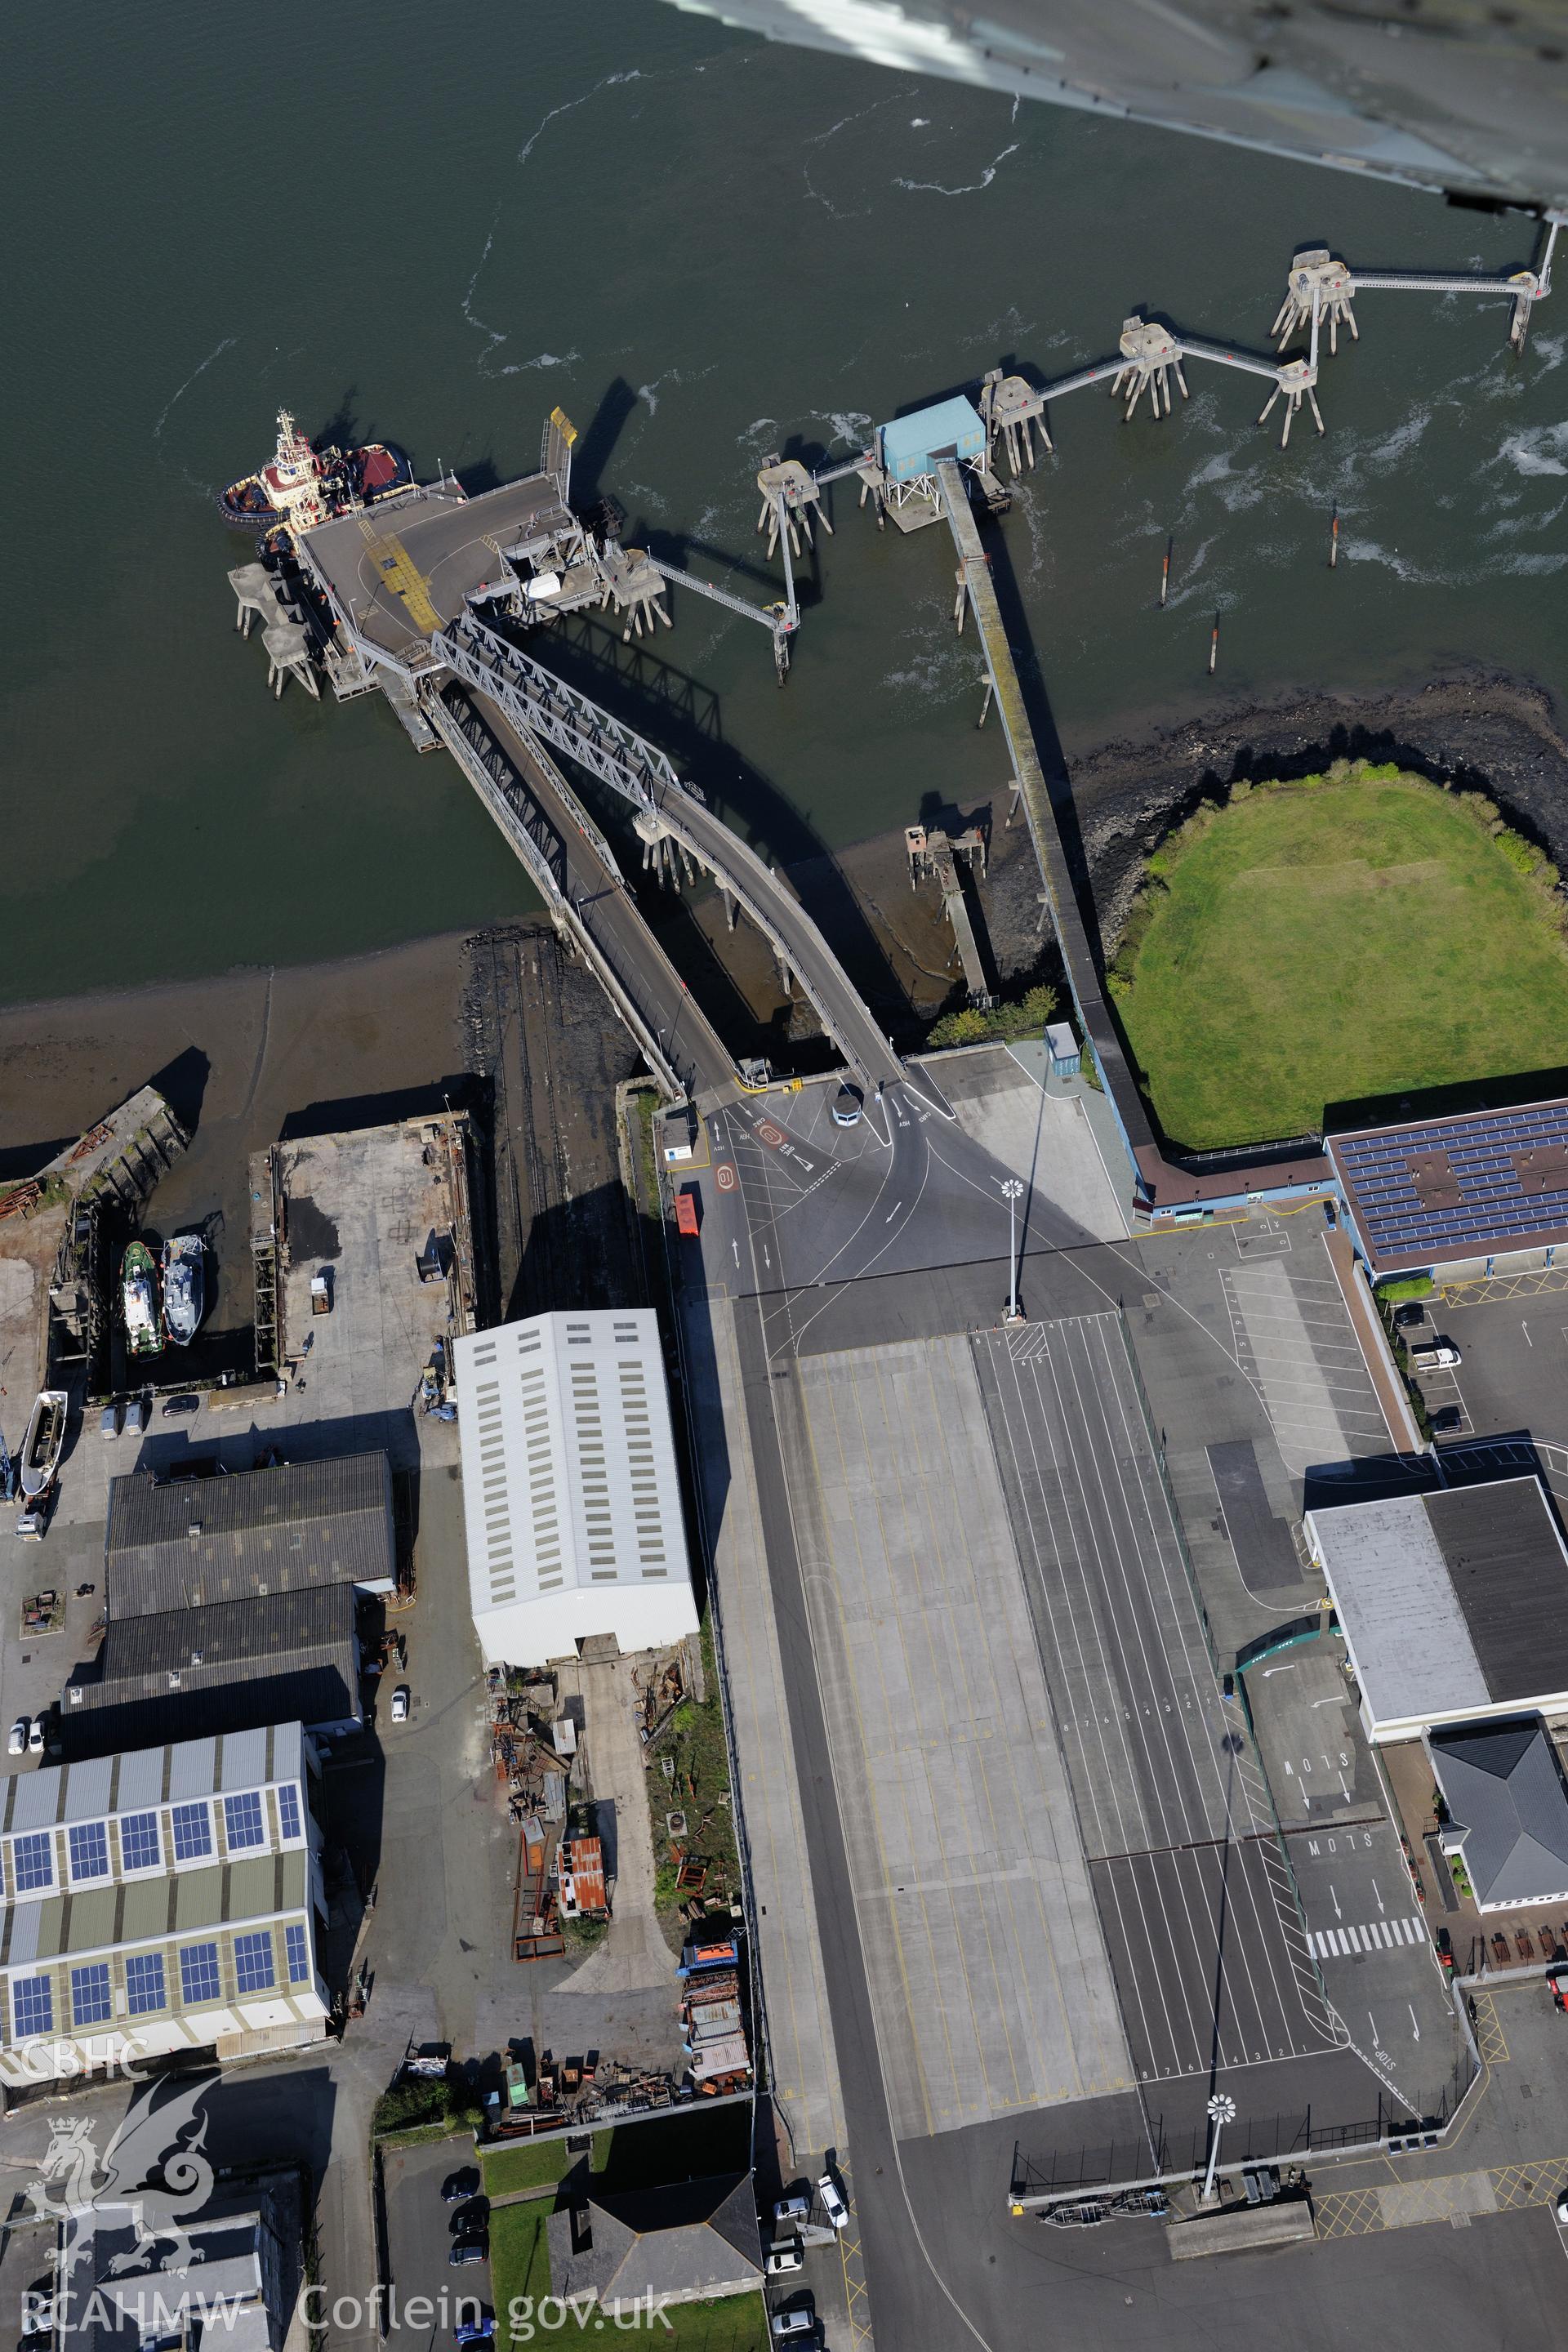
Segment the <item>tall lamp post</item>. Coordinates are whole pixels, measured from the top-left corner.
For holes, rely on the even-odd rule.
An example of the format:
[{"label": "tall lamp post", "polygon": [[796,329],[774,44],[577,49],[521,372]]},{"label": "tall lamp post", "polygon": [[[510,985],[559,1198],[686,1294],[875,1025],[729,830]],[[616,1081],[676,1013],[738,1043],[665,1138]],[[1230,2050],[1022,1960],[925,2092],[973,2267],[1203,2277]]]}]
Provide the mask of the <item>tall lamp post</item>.
[{"label": "tall lamp post", "polygon": [[1023,1183],[1016,1178],[1002,1180],[1001,1190],[1009,1206],[1009,1293],[1004,1314],[1004,1325],[1017,1324],[1025,1319],[1019,1300],[1016,1251],[1016,1204],[1024,1191]]},{"label": "tall lamp post", "polygon": [[1203,2195],[1205,2203],[1212,2198],[1222,2130],[1224,2126],[1235,2121],[1237,2114],[1236,2101],[1226,2094],[1215,2094],[1207,2101],[1207,2113],[1211,2120],[1212,2133]]}]

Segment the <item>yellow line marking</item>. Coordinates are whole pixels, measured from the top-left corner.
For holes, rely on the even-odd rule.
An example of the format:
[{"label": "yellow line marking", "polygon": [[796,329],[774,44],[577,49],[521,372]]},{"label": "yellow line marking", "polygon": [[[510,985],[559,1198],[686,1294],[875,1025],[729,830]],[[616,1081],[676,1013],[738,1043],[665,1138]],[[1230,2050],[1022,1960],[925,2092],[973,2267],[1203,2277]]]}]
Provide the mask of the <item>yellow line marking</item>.
[{"label": "yellow line marking", "polygon": [[[1447,2183],[1456,2179],[1478,2176],[1430,2175],[1426,2181],[1401,2184],[1414,2189],[1424,2187],[1431,2189],[1430,2210],[1421,2210],[1421,2200],[1413,2198],[1405,2208],[1406,2218],[1391,2224],[1385,2220],[1381,2190],[1373,2187],[1330,2193],[1313,2200],[1319,2238],[1332,2239],[1376,2233],[1388,2227],[1415,2226],[1447,2219],[1453,2208]],[[1498,2211],[1552,2204],[1568,2180],[1568,2158],[1559,2157],[1488,2169],[1485,2177],[1491,2184]]]},{"label": "yellow line marking", "polygon": [[422,633],[435,633],[443,624],[429,596],[430,581],[418,571],[397,535],[390,532],[377,537],[362,520],[361,528],[378,572],[378,584],[401,595],[412,621]]},{"label": "yellow line marking", "polygon": [[1437,1294],[1445,1304],[1475,1304],[1489,1301],[1500,1302],[1568,1290],[1568,1269],[1553,1268],[1529,1269],[1508,1275],[1468,1278],[1440,1286]]},{"label": "yellow line marking", "polygon": [[1492,1995],[1483,1992],[1475,1996],[1475,2029],[1479,2051],[1484,2063],[1492,2064],[1510,2062],[1510,2053]]}]

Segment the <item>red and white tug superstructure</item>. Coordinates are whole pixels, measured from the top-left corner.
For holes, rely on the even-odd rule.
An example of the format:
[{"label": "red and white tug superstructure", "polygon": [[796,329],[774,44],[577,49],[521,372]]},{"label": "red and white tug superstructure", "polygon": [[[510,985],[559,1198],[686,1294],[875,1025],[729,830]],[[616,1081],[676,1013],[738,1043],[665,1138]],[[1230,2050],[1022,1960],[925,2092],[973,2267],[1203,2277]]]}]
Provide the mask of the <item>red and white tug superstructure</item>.
[{"label": "red and white tug superstructure", "polygon": [[324,493],[325,463],[298,427],[293,415],[284,408],[278,415],[278,438],[273,458],[261,468],[259,478],[274,509],[294,533],[307,531],[327,519],[330,509]]},{"label": "red and white tug superstructure", "polygon": [[269,533],[279,531],[297,538],[333,517],[407,488],[413,479],[407,457],[389,445],[374,443],[343,452],[335,447],[317,448],[299,427],[292,414],[284,408],[278,413],[278,436],[274,455],[258,472],[228,486],[218,500],[226,520],[236,527]]}]

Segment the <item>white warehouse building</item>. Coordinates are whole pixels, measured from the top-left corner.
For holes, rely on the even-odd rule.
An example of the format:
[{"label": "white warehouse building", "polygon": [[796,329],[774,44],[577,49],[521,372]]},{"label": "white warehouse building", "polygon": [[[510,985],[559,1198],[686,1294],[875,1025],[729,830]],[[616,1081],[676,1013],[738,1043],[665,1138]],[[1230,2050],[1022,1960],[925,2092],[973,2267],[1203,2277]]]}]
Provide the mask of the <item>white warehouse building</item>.
[{"label": "white warehouse building", "polygon": [[584,1638],[613,1635],[623,1654],[668,1647],[698,1627],[657,1318],[647,1309],[554,1313],[458,1337],[455,1343],[470,1603],[487,1664],[533,1665],[574,1655]]}]

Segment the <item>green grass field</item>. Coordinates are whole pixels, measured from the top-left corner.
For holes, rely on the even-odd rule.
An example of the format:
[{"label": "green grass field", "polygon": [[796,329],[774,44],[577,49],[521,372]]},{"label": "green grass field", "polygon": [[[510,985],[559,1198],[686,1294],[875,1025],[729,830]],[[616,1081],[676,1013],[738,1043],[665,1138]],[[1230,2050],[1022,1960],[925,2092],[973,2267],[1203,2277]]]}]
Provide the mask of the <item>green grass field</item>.
[{"label": "green grass field", "polygon": [[542,2140],[482,2149],[480,2155],[486,2195],[492,2199],[527,2189],[541,2188],[559,2181],[577,2158],[567,2155],[564,2134]]},{"label": "green grass field", "polygon": [[551,2200],[542,2199],[491,2208],[489,2232],[490,2265],[499,2344],[505,2347],[510,2336],[507,2314],[525,2297],[531,2310],[552,2290],[546,2223],[551,2208]]},{"label": "green grass field", "polygon": [[1568,962],[1547,894],[1520,868],[1531,854],[1512,835],[1500,844],[1456,797],[1414,782],[1350,780],[1313,787],[1258,788],[1236,799],[1194,837],[1174,839],[1154,866],[1169,893],[1158,896],[1117,1007],[1166,1136],[1190,1150],[1278,1139],[1321,1126],[1326,1104],[1560,1066],[1568,1062]]}]

